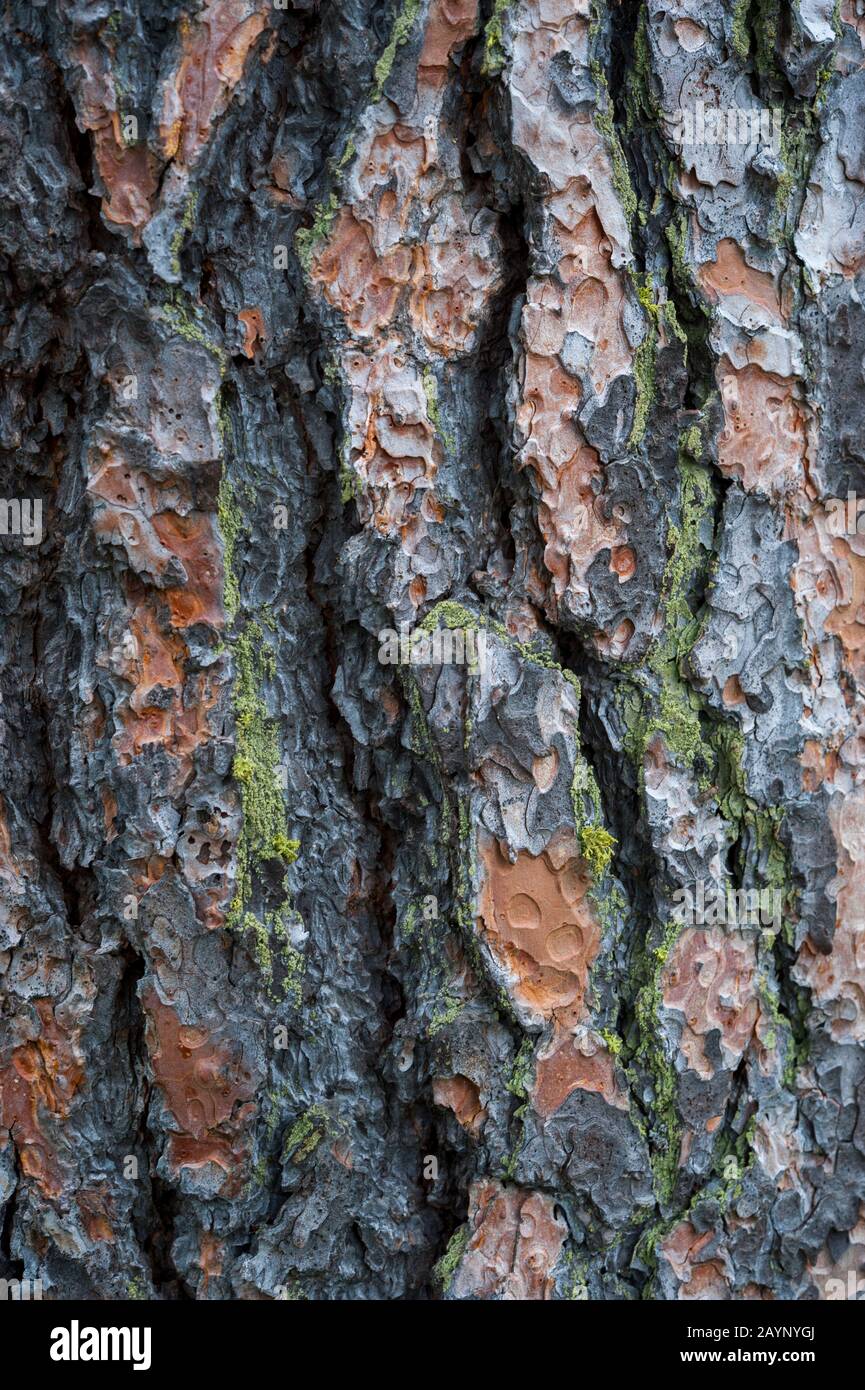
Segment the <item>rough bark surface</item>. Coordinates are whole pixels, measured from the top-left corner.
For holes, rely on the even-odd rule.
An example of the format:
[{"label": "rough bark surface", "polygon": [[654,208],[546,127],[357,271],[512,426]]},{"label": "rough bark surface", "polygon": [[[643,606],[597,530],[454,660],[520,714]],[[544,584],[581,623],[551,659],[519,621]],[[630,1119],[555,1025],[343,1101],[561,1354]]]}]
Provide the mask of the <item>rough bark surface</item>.
[{"label": "rough bark surface", "polygon": [[[6,0],[0,61],[2,496],[43,502],[42,543],[1,536],[2,766],[0,773],[0,1277],[41,1279],[47,1298],[815,1299],[864,1265],[865,1230],[865,537],[838,523],[837,499],[865,492],[865,16],[861,0],[620,0],[70,0]],[[780,139],[687,141],[676,119],[699,105],[780,117]],[[682,893],[764,890],[778,908],[761,921],[681,920]],[[386,663],[383,630],[427,632],[430,660]],[[446,660],[436,630],[468,642],[476,661]]]}]

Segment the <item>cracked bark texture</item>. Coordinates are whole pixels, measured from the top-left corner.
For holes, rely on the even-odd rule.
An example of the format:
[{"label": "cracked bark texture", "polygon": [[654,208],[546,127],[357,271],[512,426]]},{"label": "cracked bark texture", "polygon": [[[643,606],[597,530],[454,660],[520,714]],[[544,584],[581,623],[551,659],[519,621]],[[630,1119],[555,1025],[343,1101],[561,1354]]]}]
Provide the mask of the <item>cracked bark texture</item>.
[{"label": "cracked bark texture", "polygon": [[[401,0],[6,0],[0,82],[3,496],[42,499],[46,533],[38,547],[2,536],[2,819],[0,823],[0,1276],[42,1279],[46,1298],[820,1299],[865,1256],[865,666],[865,540],[832,526],[831,500],[865,492],[865,12],[860,0],[682,0]],[[482,633],[482,664],[382,665],[378,633],[402,625]],[[697,883],[779,894],[783,913],[767,927],[677,920],[677,892]],[[686,145],[675,115],[698,105],[780,113],[781,140]]]}]

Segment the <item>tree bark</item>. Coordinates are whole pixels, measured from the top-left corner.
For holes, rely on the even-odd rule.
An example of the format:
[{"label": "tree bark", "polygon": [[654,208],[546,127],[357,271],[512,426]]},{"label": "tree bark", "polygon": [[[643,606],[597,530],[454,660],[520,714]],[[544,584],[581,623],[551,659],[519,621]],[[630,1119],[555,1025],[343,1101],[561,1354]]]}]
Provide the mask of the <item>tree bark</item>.
[{"label": "tree bark", "polygon": [[400,0],[9,0],[0,84],[2,175],[2,783],[0,787],[0,1278],[39,1280],[50,1299],[831,1298],[862,1270],[865,1245],[865,779],[864,550],[856,494],[865,494],[865,23],[858,0],[681,0]]}]

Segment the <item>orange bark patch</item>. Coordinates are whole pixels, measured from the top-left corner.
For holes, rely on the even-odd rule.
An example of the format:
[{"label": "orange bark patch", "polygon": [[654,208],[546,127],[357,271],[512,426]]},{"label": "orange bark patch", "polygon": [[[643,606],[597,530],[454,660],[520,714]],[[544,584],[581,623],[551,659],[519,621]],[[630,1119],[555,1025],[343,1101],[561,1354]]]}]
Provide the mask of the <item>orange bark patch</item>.
[{"label": "orange bark patch", "polygon": [[476,1084],[466,1077],[460,1074],[447,1078],[437,1077],[433,1079],[433,1097],[436,1105],[451,1109],[460,1125],[475,1137],[480,1133],[487,1113],[481,1104],[479,1090]]},{"label": "orange bark patch", "polygon": [[337,218],[332,234],[313,265],[311,278],[322,284],[327,300],[342,313],[349,328],[360,337],[368,337],[380,332],[394,316],[401,291],[410,279],[413,253],[410,248],[397,244],[380,257],[374,251],[370,232],[349,209],[342,209]]},{"label": "orange bark patch", "polygon": [[[836,537],[834,547],[836,560],[833,578],[836,589],[836,603],[825,624],[826,631],[840,639],[848,667],[859,681],[865,680],[865,555],[859,553],[850,545],[853,538]],[[856,538],[856,544],[863,544]]]},{"label": "orange bark patch", "polygon": [[[861,48],[865,51],[865,14],[858,13],[858,8],[856,0],[842,0],[840,11],[840,17],[843,24],[849,27],[856,33]],[[835,55],[835,66],[837,70],[846,75],[855,70],[857,65],[851,65],[845,54],[843,45],[837,45]]]},{"label": "orange bark patch", "polygon": [[[218,592],[222,565],[212,538],[212,523],[205,514],[187,512],[188,488],[174,476],[166,483],[157,483],[142,470],[129,463],[115,447],[106,442],[90,453],[87,489],[94,502],[93,527],[95,534],[105,542],[121,546],[133,571],[152,581],[164,582],[176,572],[175,559],[192,560],[192,570],[186,571],[189,584],[200,585],[206,576]],[[196,527],[207,534],[202,535],[199,555],[192,547],[177,544],[177,535],[187,535]],[[209,617],[210,621],[223,621],[220,613]],[[183,508],[183,516],[175,512],[176,507]],[[216,580],[212,577],[215,564],[217,572]],[[204,574],[197,574],[199,564]]]},{"label": "orange bark patch", "polygon": [[774,324],[781,325],[782,317],[780,298],[772,275],[755,269],[746,263],[744,252],[735,240],[726,237],[718,243],[716,261],[700,266],[698,278],[709,299],[717,303],[721,300],[733,300],[741,303],[740,315],[746,313],[748,306],[758,306]]},{"label": "orange bark patch", "polygon": [[636,569],[636,557],[634,551],[628,546],[616,546],[611,550],[610,570],[618,575],[620,584],[626,582],[633,577]]},{"label": "orange bark patch", "polygon": [[[352,468],[359,483],[358,511],[363,524],[372,524],[381,535],[398,536],[409,570],[428,574],[428,537],[439,516],[439,508],[426,504],[436,477],[441,452],[428,412],[422,377],[416,367],[390,351],[382,351],[374,360],[354,349],[345,355],[342,366],[349,391],[349,425]],[[408,593],[416,603],[422,602],[427,590],[408,583]]]},{"label": "orange bark patch", "polygon": [[725,426],[719,437],[718,462],[723,472],[740,480],[745,490],[780,497],[801,489],[805,482],[805,438],[804,417],[793,392],[793,379],[770,374],[753,364],[737,371],[725,356],[719,365],[718,376],[725,416]]},{"label": "orange bark patch", "polygon": [[125,145],[112,127],[105,127],[94,134],[94,149],[99,173],[107,192],[101,207],[106,220],[120,226],[132,228],[134,244],[140,244],[140,233],[150,219],[153,209],[153,202],[158,189],[158,165],[145,144]]},{"label": "orange bark patch", "polygon": [[794,971],[795,980],[809,988],[814,1003],[825,1011],[829,1019],[831,1035],[836,1042],[857,1043],[865,1041],[865,787],[859,786],[851,794],[832,797],[829,808],[829,819],[837,847],[837,879],[836,926],[830,953],[826,955],[816,952],[808,941],[803,944]]},{"label": "orange bark patch", "polygon": [[419,79],[425,82],[444,82],[450,56],[455,47],[463,43],[477,31],[478,0],[432,0],[422,49],[418,63]]},{"label": "orange bark patch", "polygon": [[438,126],[451,52],[477,31],[477,0],[434,0],[429,10],[411,109],[400,113],[382,103],[375,127],[362,142],[355,164],[354,184],[357,192],[350,207],[341,208],[324,242],[315,251],[310,275],[358,338],[369,339],[393,323],[405,290],[409,289],[407,307],[412,329],[438,354],[449,357],[470,349],[483,309],[502,280],[494,216],[450,183],[438,160]]},{"label": "orange bark patch", "polygon": [[865,552],[865,536],[840,534],[838,518],[822,506],[817,506],[804,522],[796,519],[790,529],[799,549],[799,558],[790,579],[814,657],[812,678],[818,686],[821,678],[820,644],[826,634],[837,637],[840,643],[845,667],[860,683],[865,681]]},{"label": "orange bark patch", "polygon": [[150,745],[160,744],[178,761],[177,782],[180,786],[189,774],[196,749],[214,737],[209,716],[220,697],[222,677],[218,668],[209,668],[187,677],[184,670],[187,648],[179,636],[162,631],[156,612],[141,601],[132,608],[128,633],[122,645],[111,653],[115,669],[132,683],[134,688],[129,699],[115,706],[115,717],[119,726],[112,739],[120,763],[128,763]]},{"label": "orange bark patch", "polygon": [[249,50],[266,25],[271,9],[270,0],[208,0],[193,22],[183,21],[180,26],[181,44],[180,58],[165,87],[159,133],[166,159],[176,159],[187,168],[192,165],[208,140],[213,123],[225,110],[233,90],[241,78]]},{"label": "orange bark patch", "polygon": [[800,761],[803,768],[803,789],[808,792],[816,792],[824,782],[833,783],[839,764],[838,755],[833,749],[826,749],[816,740],[811,739],[805,741]]},{"label": "orange bark patch", "polygon": [[104,1186],[95,1189],[82,1191],[76,1194],[76,1201],[81,1211],[83,1223],[88,1239],[95,1242],[113,1243],[115,1239],[114,1231],[106,1210],[111,1200],[109,1190]]},{"label": "orange bark patch", "polygon": [[513,993],[520,1003],[546,1017],[574,1024],[582,1018],[589,968],[599,949],[600,929],[594,909],[585,895],[591,880],[588,868],[574,848],[569,852],[548,850],[538,858],[522,851],[511,864],[498,842],[488,836],[480,844],[486,876],[481,896],[479,924],[494,954],[513,977]]},{"label": "orange bark patch", "polygon": [[224,623],[222,554],[212,516],[202,512],[182,516],[167,510],[153,517],[153,528],[165,549],[180,559],[187,574],[187,582],[182,586],[166,589],[165,594],[170,610],[172,628],[183,629],[201,621],[220,628]]},{"label": "orange bark patch", "polygon": [[499,1299],[506,1301],[541,1301],[549,1299],[553,1292],[552,1274],[568,1232],[564,1221],[556,1215],[554,1199],[540,1193],[528,1193],[513,1187],[505,1188],[493,1181],[480,1181],[472,1185],[469,1201],[469,1225],[472,1233],[451,1285],[456,1298]]},{"label": "orange bark patch", "polygon": [[147,1016],[147,1039],[154,1076],[164,1095],[166,1104],[181,1132],[172,1139],[171,1155],[176,1167],[194,1167],[213,1162],[228,1172],[232,1171],[240,1157],[235,1145],[244,1123],[252,1113],[252,1106],[246,1104],[254,1094],[252,1079],[238,1047],[215,1042],[204,1028],[182,1024],[175,1010],[163,1004],[151,988],[142,999]]},{"label": "orange bark patch", "polygon": [[715,1068],[706,1051],[705,1038],[716,1029],[720,1032],[720,1048],[724,1066],[731,1071],[740,1061],[754,1034],[760,1013],[755,981],[756,953],[753,939],[715,927],[682,930],[665,964],[662,980],[663,1005],[684,1015],[681,1049],[690,1067],[706,1080],[714,1076]]},{"label": "orange bark patch", "polygon": [[116,836],[115,822],[117,814],[117,804],[116,797],[107,785],[103,784],[100,788],[100,796],[102,801],[104,822],[107,842],[110,843]]},{"label": "orange bark patch", "polygon": [[[590,369],[594,391],[602,396],[616,377],[631,370],[633,354],[624,331],[625,288],[622,275],[612,266],[612,248],[594,206],[580,216],[572,232],[563,224],[557,232],[562,251],[558,277],[530,280],[521,328],[526,352],[516,424],[523,441],[519,457],[520,465],[533,467],[542,495],[537,514],[546,545],[544,561],[552,576],[555,593],[559,596],[572,586],[582,587],[589,567],[602,549],[615,549],[622,567],[616,570],[623,582],[633,573],[633,555],[622,542],[618,524],[604,519],[598,500],[598,484],[602,479],[599,456],[587,444],[573,418],[580,404],[581,384],[562,366],[560,357],[569,333],[578,333],[594,344]],[[581,207],[587,194],[577,192],[581,181],[574,180],[573,196]],[[565,217],[565,205],[558,210]]]},{"label": "orange bark patch", "polygon": [[659,1245],[660,1251],[671,1267],[679,1282],[678,1298],[683,1300],[706,1299],[726,1300],[730,1295],[723,1262],[718,1258],[700,1260],[700,1255],[715,1237],[713,1230],[698,1234],[690,1222],[684,1220],[670,1232]]},{"label": "orange bark patch", "polygon": [[129,629],[132,636],[135,654],[127,669],[135,673],[135,688],[129,700],[129,708],[137,714],[152,708],[159,709],[167,692],[178,697],[183,687],[183,659],[187,651],[178,637],[163,635],[154,612],[143,604],[139,604],[131,617]]},{"label": "orange bark patch", "polygon": [[101,207],[106,220],[131,229],[134,244],[139,245],[141,231],[151,218],[161,168],[144,143],[127,144],[124,139],[110,59],[99,44],[83,41],[72,47],[70,56],[83,70],[79,119],[84,129],[93,132],[93,147],[97,168],[106,192]]},{"label": "orange bark patch", "polygon": [[17,861],[12,852],[11,841],[8,825],[5,802],[0,794],[0,878],[12,889],[20,889],[22,885],[20,871]]},{"label": "orange bark patch", "polygon": [[201,1287],[206,1292],[210,1278],[218,1278],[222,1273],[223,1265],[224,1243],[220,1241],[210,1232],[203,1232],[201,1236],[199,1264],[204,1276]]},{"label": "orange bark patch", "polygon": [[628,1110],[628,1100],[619,1083],[612,1054],[594,1035],[586,1033],[579,1037],[557,1031],[545,1049],[538,1054],[532,1100],[533,1109],[544,1118],[558,1110],[575,1090],[583,1090],[600,1095],[606,1103],[623,1110]]},{"label": "orange bark patch", "polygon": [[13,1050],[9,1064],[0,1071],[0,1119],[16,1143],[23,1172],[33,1179],[46,1197],[57,1197],[63,1189],[63,1165],[42,1126],[48,1115],[61,1122],[68,1116],[70,1104],[84,1077],[84,1070],[76,1040],[63,1031],[56,1019],[51,1000],[39,999],[35,1005],[41,1024],[40,1035],[34,1040],[21,1044]]},{"label": "orange bark patch", "polygon": [[243,327],[244,333],[244,341],[242,347],[245,356],[251,360],[255,357],[256,345],[260,340],[264,344],[266,334],[264,321],[261,309],[255,308],[241,310],[238,316],[239,321]]}]

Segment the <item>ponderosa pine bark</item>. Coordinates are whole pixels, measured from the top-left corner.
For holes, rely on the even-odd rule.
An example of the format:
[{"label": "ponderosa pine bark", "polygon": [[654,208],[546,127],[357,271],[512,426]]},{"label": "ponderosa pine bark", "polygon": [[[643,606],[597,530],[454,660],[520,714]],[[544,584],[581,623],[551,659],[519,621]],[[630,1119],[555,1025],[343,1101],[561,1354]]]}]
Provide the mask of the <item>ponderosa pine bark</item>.
[{"label": "ponderosa pine bark", "polygon": [[865,491],[865,20],[861,0],[619,0],[8,0],[0,62],[2,185],[2,764],[0,788],[0,1278],[40,1280],[48,1298],[826,1299],[861,1271],[865,1246],[865,636],[865,539],[856,504]]}]

